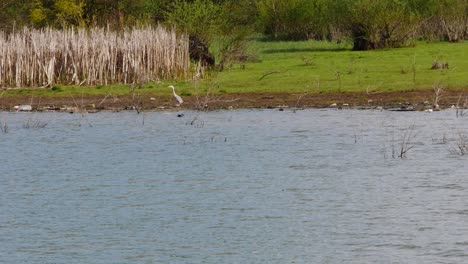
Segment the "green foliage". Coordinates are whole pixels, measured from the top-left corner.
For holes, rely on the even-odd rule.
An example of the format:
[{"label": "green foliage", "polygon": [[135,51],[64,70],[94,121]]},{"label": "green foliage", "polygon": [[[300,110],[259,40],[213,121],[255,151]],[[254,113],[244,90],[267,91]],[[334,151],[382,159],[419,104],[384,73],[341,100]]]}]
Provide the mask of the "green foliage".
[{"label": "green foliage", "polygon": [[171,3],[174,1],[170,0],[144,0],[142,8],[143,9],[138,11],[145,15],[144,16],[149,19],[153,22],[157,22],[164,21],[165,19],[165,13],[170,9]]},{"label": "green foliage", "polygon": [[176,0],[173,5],[170,12],[166,13],[167,22],[176,26],[180,29],[187,32],[188,34],[196,36],[204,43],[208,45],[210,44],[215,36],[221,34],[226,22],[225,17],[226,15],[221,5],[215,3],[209,0],[195,0],[191,2]]},{"label": "green foliage", "polygon": [[30,16],[31,22],[35,25],[44,26],[47,18],[47,12],[46,8],[43,7],[42,3],[38,0],[37,0],[32,3],[30,14]]},{"label": "green foliage", "polygon": [[36,27],[53,26],[64,28],[71,26],[84,26],[85,22],[83,18],[84,6],[84,2],[81,0],[57,0],[53,1],[43,0],[32,0],[29,5],[29,15],[30,23],[36,26]]},{"label": "green foliage", "polygon": [[307,39],[314,35],[320,35],[320,18],[324,18],[316,15],[321,12],[326,8],[325,1],[299,0],[284,1],[282,0],[259,0],[257,4],[259,17],[258,23],[265,33],[275,39],[293,39],[298,40],[303,39]]},{"label": "green foliage", "polygon": [[274,39],[296,40],[301,39],[321,39],[325,38],[339,40],[343,39],[343,35],[348,33],[354,43],[354,50],[364,50],[405,46],[418,36],[428,38],[432,35],[451,41],[458,41],[467,37],[468,25],[468,0],[342,0],[338,1],[330,0],[294,0],[290,1],[274,0],[258,0],[258,23],[262,31]]},{"label": "green foliage", "polygon": [[158,17],[154,22],[161,20],[162,7],[167,6],[172,1],[166,0],[112,0],[114,1],[106,0],[82,0],[84,3],[84,11],[83,16],[87,24],[90,25],[107,26],[119,30],[126,27],[150,23],[153,18]]},{"label": "green foliage", "polygon": [[468,37],[468,0],[443,0],[439,2],[437,12],[437,16],[444,39],[453,42],[457,42],[462,40]]},{"label": "green foliage", "polygon": [[[165,12],[166,23],[174,25],[180,30],[187,33],[199,40],[208,47],[220,63],[220,69],[224,68],[224,64],[230,61],[237,61],[245,58],[247,39],[251,34],[251,25],[254,21],[255,6],[247,0],[233,1],[219,1],[205,0],[183,1],[179,0],[174,2],[171,8]],[[246,8],[240,8],[240,3],[244,3]]]},{"label": "green foliage", "polygon": [[386,48],[400,47],[404,45],[416,35],[416,31],[419,20],[409,7],[407,3],[403,1],[387,0],[374,1],[372,0],[347,0],[342,2],[342,10],[341,25],[346,28],[351,32],[354,45],[354,50],[364,50]]},{"label": "green foliage", "polygon": [[84,20],[82,19],[83,13],[84,2],[78,0],[72,1],[74,0],[58,0],[54,3],[53,7],[55,10],[56,18],[56,22],[64,27],[71,25],[80,26],[84,25]]},{"label": "green foliage", "polygon": [[6,31],[8,32],[12,30],[15,26],[19,28],[28,23],[29,20],[28,15],[28,11],[29,5],[30,0],[2,0],[0,3],[0,30]]},{"label": "green foliage", "polygon": [[79,26],[107,26],[119,30],[131,26],[161,23],[176,25],[179,29],[197,37],[213,50],[221,53],[239,49],[239,40],[245,41],[246,36],[254,30],[273,39],[292,40],[318,39],[341,40],[347,37],[353,39],[356,50],[403,46],[417,37],[424,39],[440,39],[457,42],[468,38],[468,0],[288,0],[127,0],[0,0],[0,30],[11,31],[14,27],[33,26],[40,28],[47,26],[58,27]]}]

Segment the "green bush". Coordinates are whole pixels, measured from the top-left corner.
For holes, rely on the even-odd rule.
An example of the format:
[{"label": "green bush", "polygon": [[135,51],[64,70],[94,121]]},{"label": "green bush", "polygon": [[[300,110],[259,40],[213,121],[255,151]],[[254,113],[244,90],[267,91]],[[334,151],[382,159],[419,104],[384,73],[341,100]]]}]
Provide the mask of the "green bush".
[{"label": "green bush", "polygon": [[302,40],[307,39],[312,31],[313,25],[313,9],[311,4],[312,2],[308,0],[293,0],[289,1],[279,0],[258,0],[259,25],[263,29],[264,33],[275,39]]},{"label": "green bush", "polygon": [[331,7],[334,2],[330,0],[293,0],[289,1],[279,0],[260,0],[257,2],[258,14],[258,23],[259,27],[265,34],[274,39],[289,40],[321,39],[330,38],[330,30],[334,23],[332,19],[334,10]]},{"label": "green bush", "polygon": [[178,0],[173,3],[171,10],[166,13],[166,22],[175,26],[191,35],[197,36],[203,43],[209,45],[216,35],[220,34],[222,30],[225,15],[221,5],[216,4],[209,0],[195,0],[192,2]]},{"label": "green bush", "polygon": [[[166,23],[174,25],[180,30],[189,34],[194,39],[201,42],[201,45],[207,47],[213,54],[219,62],[221,70],[228,61],[240,59],[246,57],[242,54],[246,49],[247,38],[251,35],[251,26],[248,24],[253,24],[255,16],[249,16],[252,12],[252,6],[247,0],[233,1],[226,1],[222,3],[218,3],[210,0],[200,0],[188,1],[176,0],[165,15]],[[240,3],[244,3],[244,8],[240,8]]]},{"label": "green bush", "polygon": [[438,1],[436,17],[437,17],[439,27],[438,28],[442,33],[443,39],[453,42],[457,42],[463,40],[468,37],[468,0],[442,0]]},{"label": "green bush", "polygon": [[353,50],[364,50],[400,47],[406,45],[416,36],[419,20],[418,15],[414,14],[407,2],[403,1],[385,0],[373,1],[375,0],[343,0],[340,5],[341,19],[341,23],[342,27],[350,31],[353,42]]},{"label": "green bush", "polygon": [[433,39],[444,40],[455,42],[468,38],[468,0],[407,0],[411,6],[413,12],[419,14],[422,18],[420,30],[419,34],[421,38],[429,40],[435,40]]}]

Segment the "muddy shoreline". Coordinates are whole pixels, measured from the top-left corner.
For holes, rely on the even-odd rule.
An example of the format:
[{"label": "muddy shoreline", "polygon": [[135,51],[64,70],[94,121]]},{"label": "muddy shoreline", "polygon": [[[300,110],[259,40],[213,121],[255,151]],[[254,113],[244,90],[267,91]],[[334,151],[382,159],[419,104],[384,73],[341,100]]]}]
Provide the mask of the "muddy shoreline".
[{"label": "muddy shoreline", "polygon": [[[31,105],[34,111],[63,111],[72,112],[85,110],[89,112],[133,110],[144,111],[169,110],[208,110],[257,108],[261,109],[276,108],[280,109],[295,108],[324,108],[328,107],[345,108],[372,109],[376,108],[389,109],[414,110],[421,111],[435,108],[434,103],[436,99],[433,90],[419,90],[415,91],[406,91],[375,93],[295,93],[249,93],[191,96],[185,96],[183,104],[179,106],[173,96],[164,96],[144,95],[137,97],[130,95],[84,96],[79,98],[65,97],[34,97],[27,95],[3,96],[0,100],[0,111],[16,111],[15,106],[24,105]],[[462,105],[465,97],[460,89],[452,91],[445,91],[439,95],[438,104],[440,109],[453,107],[458,104]]]}]

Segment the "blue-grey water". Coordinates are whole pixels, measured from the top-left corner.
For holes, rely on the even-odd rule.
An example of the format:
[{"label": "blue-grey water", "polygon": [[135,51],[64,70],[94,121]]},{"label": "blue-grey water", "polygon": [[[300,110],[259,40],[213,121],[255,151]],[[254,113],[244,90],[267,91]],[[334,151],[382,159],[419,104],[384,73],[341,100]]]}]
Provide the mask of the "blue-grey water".
[{"label": "blue-grey water", "polygon": [[[176,113],[146,113],[138,115],[134,112],[88,114],[84,116],[61,113],[0,113],[0,122],[8,124],[8,133],[0,132],[0,263],[298,263],[468,263],[468,155],[462,155],[459,146],[468,145],[468,116],[457,118],[454,111],[397,113],[386,111],[330,110],[279,111],[271,110],[244,110],[211,112],[187,112],[179,119]],[[26,128],[37,122],[47,123],[45,128]],[[404,158],[399,158],[402,142],[408,142],[402,148],[407,151]]]}]

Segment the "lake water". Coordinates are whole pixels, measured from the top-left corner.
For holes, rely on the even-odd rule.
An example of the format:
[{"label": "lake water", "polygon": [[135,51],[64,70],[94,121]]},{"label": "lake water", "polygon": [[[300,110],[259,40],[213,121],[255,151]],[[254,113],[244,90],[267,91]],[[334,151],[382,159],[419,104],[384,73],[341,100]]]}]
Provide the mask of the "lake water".
[{"label": "lake water", "polygon": [[[457,118],[452,110],[431,113],[318,109],[298,111],[254,110],[208,112],[186,112],[179,119],[176,113],[146,113],[138,115],[134,112],[89,114],[85,116],[60,113],[0,113],[0,120],[8,123],[9,133],[0,133],[0,263],[295,263],[467,263],[468,258],[468,155],[459,155],[456,150],[468,133],[468,117]],[[45,128],[23,128],[28,121],[48,123]],[[403,140],[408,142],[403,149],[408,151],[403,159],[398,157]]]}]

